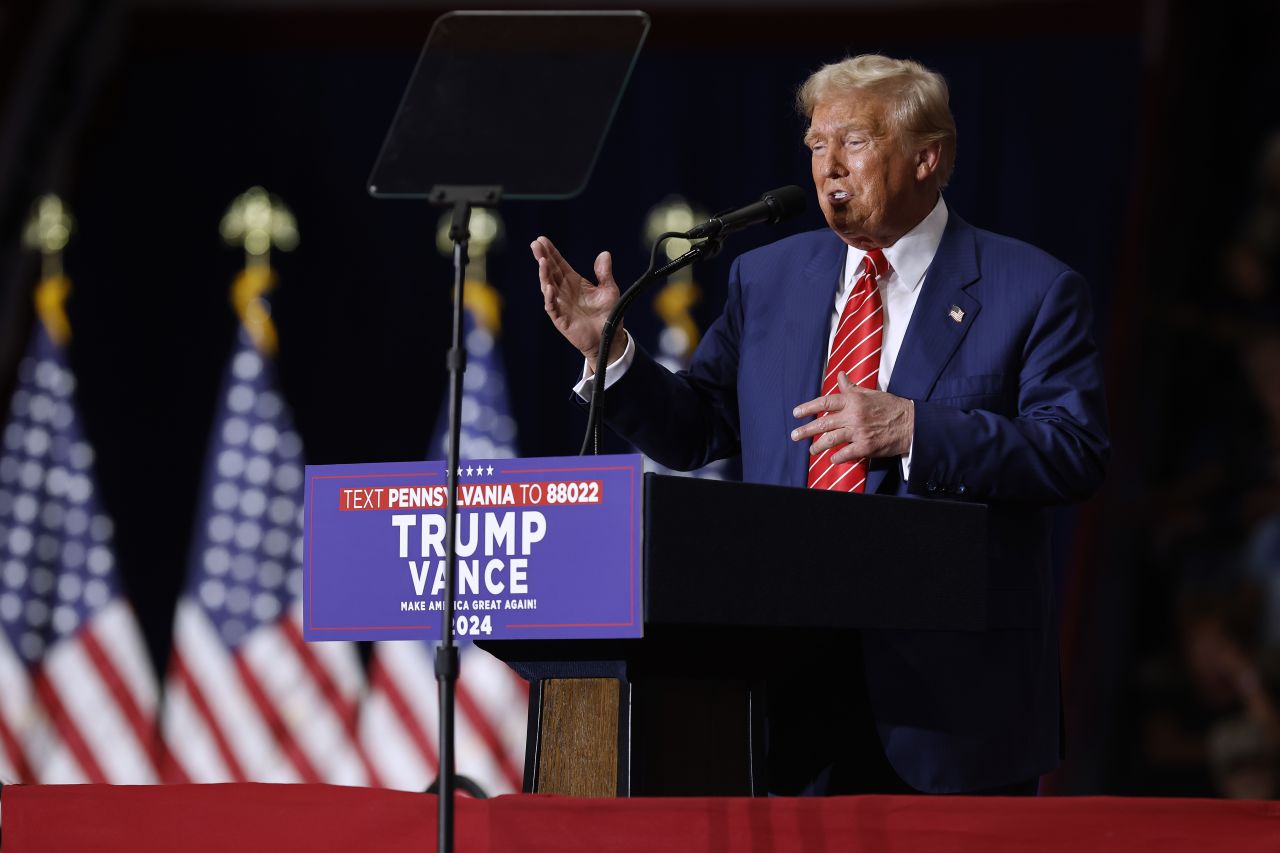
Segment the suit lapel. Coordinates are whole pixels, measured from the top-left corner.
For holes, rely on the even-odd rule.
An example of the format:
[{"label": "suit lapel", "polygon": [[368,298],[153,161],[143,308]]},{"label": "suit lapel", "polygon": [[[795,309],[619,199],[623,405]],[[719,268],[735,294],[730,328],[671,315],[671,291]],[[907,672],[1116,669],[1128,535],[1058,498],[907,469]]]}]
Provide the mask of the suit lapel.
[{"label": "suit lapel", "polygon": [[811,259],[801,272],[793,294],[789,299],[790,308],[786,317],[785,366],[782,379],[786,403],[780,414],[784,422],[783,434],[788,444],[784,475],[786,483],[802,487],[806,485],[809,460],[808,442],[792,442],[789,437],[790,431],[800,424],[791,414],[793,407],[819,396],[821,376],[827,352],[827,340],[836,291],[843,272],[847,253],[845,244],[834,234]]},{"label": "suit lapel", "polygon": [[894,368],[888,391],[900,397],[922,400],[927,399],[939,375],[964,338],[981,308],[981,304],[964,290],[979,278],[975,238],[972,228],[952,211],[941,243],[925,277]]}]

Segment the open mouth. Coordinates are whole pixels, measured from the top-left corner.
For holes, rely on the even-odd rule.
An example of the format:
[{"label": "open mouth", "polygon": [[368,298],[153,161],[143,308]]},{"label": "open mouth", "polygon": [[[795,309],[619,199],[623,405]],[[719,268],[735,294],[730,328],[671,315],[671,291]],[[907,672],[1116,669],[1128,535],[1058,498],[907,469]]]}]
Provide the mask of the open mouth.
[{"label": "open mouth", "polygon": [[849,200],[849,193],[843,190],[837,190],[827,194],[829,202],[833,204],[843,204]]}]

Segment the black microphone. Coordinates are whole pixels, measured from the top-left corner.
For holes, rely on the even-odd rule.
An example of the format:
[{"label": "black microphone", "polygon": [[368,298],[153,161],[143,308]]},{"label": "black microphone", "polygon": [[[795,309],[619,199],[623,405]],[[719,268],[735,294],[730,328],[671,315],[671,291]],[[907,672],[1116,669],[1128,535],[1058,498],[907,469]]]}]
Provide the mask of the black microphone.
[{"label": "black microphone", "polygon": [[760,223],[773,224],[797,215],[805,209],[808,193],[794,184],[767,191],[758,201],[713,217],[684,234],[687,239],[715,238]]}]

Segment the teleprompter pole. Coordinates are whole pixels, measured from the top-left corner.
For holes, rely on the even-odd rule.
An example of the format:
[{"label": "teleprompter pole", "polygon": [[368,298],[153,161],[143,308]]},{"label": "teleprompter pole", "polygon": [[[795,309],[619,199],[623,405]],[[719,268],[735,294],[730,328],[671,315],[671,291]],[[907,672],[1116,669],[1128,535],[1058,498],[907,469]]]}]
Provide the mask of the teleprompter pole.
[{"label": "teleprompter pole", "polygon": [[461,406],[466,357],[463,335],[464,287],[471,210],[473,206],[496,206],[501,197],[501,187],[435,187],[429,197],[434,204],[452,206],[453,216],[449,233],[453,246],[454,277],[452,343],[445,359],[449,375],[449,426],[447,452],[446,565],[441,641],[436,653],[435,667],[438,684],[440,716],[439,726],[438,829],[437,850],[441,853],[452,853],[454,846],[455,784],[454,729],[456,684],[460,669],[458,652],[454,639],[454,595],[456,575],[457,488],[460,465]]}]

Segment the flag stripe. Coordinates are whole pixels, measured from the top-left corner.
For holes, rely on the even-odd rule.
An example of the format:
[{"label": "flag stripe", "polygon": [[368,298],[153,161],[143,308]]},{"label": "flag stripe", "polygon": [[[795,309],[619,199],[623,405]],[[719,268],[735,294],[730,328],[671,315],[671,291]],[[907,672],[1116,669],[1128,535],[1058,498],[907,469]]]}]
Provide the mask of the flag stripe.
[{"label": "flag stripe", "polygon": [[293,735],[259,682],[255,673],[241,655],[233,655],[232,660],[241,682],[254,705],[287,758],[304,782],[317,784],[324,781],[301,749]]},{"label": "flag stripe", "polygon": [[244,782],[248,779],[207,700],[200,686],[186,665],[179,648],[175,647],[171,654],[170,662],[171,672],[180,682],[196,712],[207,727],[216,744],[217,750],[234,782]]},{"label": "flag stripe", "polygon": [[358,715],[357,703],[343,696],[331,675],[321,663],[311,647],[305,642],[296,622],[291,617],[281,620],[282,632],[303,665],[337,715],[366,774],[369,785],[382,788],[382,783],[360,740],[357,723]]},{"label": "flag stripe", "polygon": [[161,730],[166,764],[161,768],[162,780],[167,784],[181,781],[199,783],[236,781],[219,751],[219,746],[210,728],[200,716],[191,696],[172,669],[166,684]]},{"label": "flag stripe", "polygon": [[[352,718],[359,722],[359,699],[365,692],[367,683],[366,666],[362,665],[355,644],[350,642],[325,641],[327,642],[307,643],[307,647],[333,682],[339,694],[347,699],[355,711]],[[303,621],[301,602],[297,601],[293,611],[293,625],[300,632]]]},{"label": "flag stripe", "polygon": [[33,783],[37,781],[26,753],[20,730],[16,731],[10,724],[11,719],[18,726],[31,704],[31,689],[26,668],[7,643],[0,636],[0,682],[4,688],[0,693],[0,744],[9,756],[9,765],[19,777],[18,781]]},{"label": "flag stripe", "polygon": [[266,722],[259,714],[236,672],[232,655],[222,643],[213,624],[202,609],[188,598],[179,602],[179,612],[175,621],[176,647],[182,649],[184,662],[193,680],[200,684],[202,694],[250,781],[296,782],[299,778],[281,755],[275,739]]},{"label": "flag stripe", "polygon": [[384,696],[403,726],[407,734],[417,749],[421,757],[432,773],[439,773],[439,757],[435,747],[400,690],[395,679],[391,677],[382,663],[375,657],[372,663],[370,677],[375,689]]},{"label": "flag stripe", "polygon": [[81,645],[135,736],[157,774],[161,766],[157,748],[158,741],[150,721],[126,686],[120,673],[101,645],[92,625],[81,633]]},{"label": "flag stripe", "polygon": [[[243,661],[281,717],[297,745],[324,782],[333,784],[364,785],[369,782],[352,745],[346,738],[336,712],[324,698],[319,688],[284,635],[283,625],[278,622],[254,630],[235,655]],[[286,768],[292,768],[281,758]]]},{"label": "flag stripe", "polygon": [[[366,747],[369,751],[370,757],[376,764],[386,787],[398,790],[413,791],[423,791],[434,777],[434,772],[422,758],[417,748],[411,740],[408,731],[397,717],[385,694],[378,692],[371,692],[364,706],[361,720],[362,732],[366,732]],[[377,732],[377,737],[368,736],[368,732]]]},{"label": "flag stripe", "polygon": [[455,687],[455,695],[458,707],[465,714],[468,721],[490,751],[504,778],[518,792],[523,784],[523,771],[516,766],[489,718],[479,706],[463,682],[459,680]]},{"label": "flag stripe", "polygon": [[35,783],[35,779],[22,747],[7,724],[3,714],[0,714],[0,746],[3,746],[9,766],[13,768],[17,778],[11,781],[22,783]]},{"label": "flag stripe", "polygon": [[82,736],[75,723],[70,717],[62,700],[47,674],[42,663],[33,671],[33,685],[43,707],[61,739],[82,771],[92,784],[105,784],[109,781]]},{"label": "flag stripe", "polygon": [[110,656],[125,686],[147,718],[153,718],[159,698],[159,689],[144,641],[134,613],[128,602],[122,597],[118,597],[99,611],[94,621],[94,630],[103,648]]},{"label": "flag stripe", "polygon": [[176,784],[191,784],[194,780],[187,774],[185,769],[171,750],[157,727],[153,740],[155,745],[154,750],[158,776],[161,784],[171,785]]},{"label": "flag stripe", "polygon": [[151,784],[159,780],[145,742],[140,742],[131,729],[123,710],[115,702],[102,676],[87,653],[83,635],[90,629],[87,625],[78,634],[75,642],[57,644],[44,658],[44,672],[61,699],[66,713],[111,784]]}]

